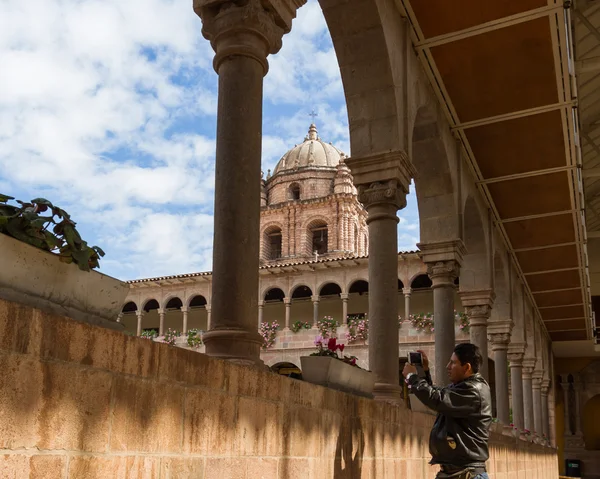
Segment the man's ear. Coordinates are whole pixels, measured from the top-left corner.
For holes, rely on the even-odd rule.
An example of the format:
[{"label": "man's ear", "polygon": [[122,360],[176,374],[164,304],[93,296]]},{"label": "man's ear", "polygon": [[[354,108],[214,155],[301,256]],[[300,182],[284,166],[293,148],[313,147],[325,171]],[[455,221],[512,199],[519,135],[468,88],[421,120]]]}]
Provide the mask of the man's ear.
[{"label": "man's ear", "polygon": [[473,373],[473,370],[471,364],[467,362],[465,365],[467,369],[466,368],[466,373]]}]

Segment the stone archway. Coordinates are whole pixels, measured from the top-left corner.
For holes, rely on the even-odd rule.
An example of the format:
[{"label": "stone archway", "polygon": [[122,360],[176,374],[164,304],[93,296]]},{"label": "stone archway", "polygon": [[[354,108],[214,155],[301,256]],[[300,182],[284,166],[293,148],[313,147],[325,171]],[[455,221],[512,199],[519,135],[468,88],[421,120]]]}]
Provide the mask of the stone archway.
[{"label": "stone archway", "polygon": [[460,290],[478,290],[487,289],[491,287],[490,262],[488,255],[488,244],[486,236],[487,228],[484,226],[485,222],[473,196],[468,196],[465,202],[463,217],[463,233],[464,243],[466,251],[460,273]]}]

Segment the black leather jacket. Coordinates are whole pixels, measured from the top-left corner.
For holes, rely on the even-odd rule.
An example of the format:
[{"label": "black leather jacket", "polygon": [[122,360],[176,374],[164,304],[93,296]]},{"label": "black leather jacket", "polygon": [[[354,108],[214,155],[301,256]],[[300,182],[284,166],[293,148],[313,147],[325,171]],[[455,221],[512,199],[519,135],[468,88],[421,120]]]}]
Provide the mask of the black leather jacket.
[{"label": "black leather jacket", "polygon": [[429,447],[432,457],[431,464],[440,464],[466,467],[469,466],[484,466],[489,456],[488,448],[489,428],[492,421],[491,394],[489,385],[479,373],[473,375],[459,383],[442,388],[431,385],[431,377],[427,371],[426,380],[422,379],[415,375],[411,375],[408,382],[411,388],[411,392],[426,406],[438,413],[430,435]]}]

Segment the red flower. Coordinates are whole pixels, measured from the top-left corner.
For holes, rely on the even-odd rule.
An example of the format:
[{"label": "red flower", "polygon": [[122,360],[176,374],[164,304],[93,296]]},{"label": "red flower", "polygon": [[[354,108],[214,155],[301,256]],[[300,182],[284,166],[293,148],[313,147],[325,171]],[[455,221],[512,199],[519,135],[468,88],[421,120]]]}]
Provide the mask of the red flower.
[{"label": "red flower", "polygon": [[345,345],[343,344],[339,344],[338,346],[337,344],[337,349],[341,350],[339,351],[342,352],[343,352]]},{"label": "red flower", "polygon": [[328,349],[332,351],[334,351],[337,349],[337,345],[336,344],[337,342],[336,338],[330,338],[328,341]]}]

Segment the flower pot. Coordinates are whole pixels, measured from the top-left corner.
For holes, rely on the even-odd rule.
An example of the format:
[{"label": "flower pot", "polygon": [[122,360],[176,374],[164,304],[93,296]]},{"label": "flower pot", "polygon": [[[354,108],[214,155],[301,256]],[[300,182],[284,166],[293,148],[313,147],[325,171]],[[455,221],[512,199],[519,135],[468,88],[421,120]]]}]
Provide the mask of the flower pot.
[{"label": "flower pot", "polygon": [[302,376],[305,381],[338,390],[362,396],[371,398],[375,381],[375,375],[369,371],[352,366],[338,359],[325,356],[301,356],[301,362]]},{"label": "flower pot", "polygon": [[123,329],[123,325],[116,321],[129,290],[129,286],[125,283],[95,271],[86,272],[79,269],[77,265],[62,263],[57,255],[39,249],[0,233],[0,298],[34,307],[54,314],[66,316],[78,320],[113,329]]}]

